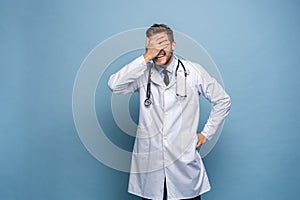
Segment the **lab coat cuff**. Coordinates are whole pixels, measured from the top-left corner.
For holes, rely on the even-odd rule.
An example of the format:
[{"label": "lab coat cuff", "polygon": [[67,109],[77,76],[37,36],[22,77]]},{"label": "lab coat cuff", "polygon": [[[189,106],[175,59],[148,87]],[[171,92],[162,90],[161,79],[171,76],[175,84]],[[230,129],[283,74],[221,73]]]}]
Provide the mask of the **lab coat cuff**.
[{"label": "lab coat cuff", "polygon": [[206,128],[204,128],[201,133],[201,134],[205,136],[207,140],[211,140],[212,138],[212,137],[208,132],[208,131],[204,129]]},{"label": "lab coat cuff", "polygon": [[143,55],[141,55],[141,56],[135,59],[135,63],[136,62],[141,65],[147,66],[147,64]]}]

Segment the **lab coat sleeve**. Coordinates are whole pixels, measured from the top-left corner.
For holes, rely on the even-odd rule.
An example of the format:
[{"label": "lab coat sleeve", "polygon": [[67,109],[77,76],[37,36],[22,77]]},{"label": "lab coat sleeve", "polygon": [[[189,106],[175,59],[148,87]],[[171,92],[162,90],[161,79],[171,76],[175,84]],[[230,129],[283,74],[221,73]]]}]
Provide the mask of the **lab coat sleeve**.
[{"label": "lab coat sleeve", "polygon": [[230,98],[221,85],[212,77],[200,66],[197,66],[198,72],[199,72],[198,77],[198,90],[205,98],[211,102],[212,106],[208,120],[207,120],[201,133],[209,140],[211,140],[213,136],[217,131],[218,129],[222,124],[225,118],[228,114],[230,110],[231,104]]},{"label": "lab coat sleeve", "polygon": [[138,78],[140,78],[144,73],[147,68],[147,64],[143,56],[140,56],[133,61],[122,68],[117,72],[116,73],[111,75],[108,82],[108,85],[111,90],[116,93],[120,93],[124,94],[127,93],[131,93],[137,90],[138,88]]}]

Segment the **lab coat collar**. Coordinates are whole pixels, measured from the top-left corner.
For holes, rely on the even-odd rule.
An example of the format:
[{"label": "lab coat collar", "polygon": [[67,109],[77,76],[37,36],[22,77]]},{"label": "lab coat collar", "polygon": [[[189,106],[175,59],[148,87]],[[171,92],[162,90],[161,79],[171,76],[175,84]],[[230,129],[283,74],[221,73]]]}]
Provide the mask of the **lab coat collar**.
[{"label": "lab coat collar", "polygon": [[168,72],[172,73],[172,77],[170,82],[168,86],[166,86],[161,75],[161,73],[163,69],[162,67],[157,66],[153,65],[155,66],[152,68],[151,76],[152,82],[153,82],[161,86],[168,88],[175,84],[176,80],[175,79],[174,73],[175,75],[175,66],[177,66],[178,60],[174,55],[172,63],[167,67]]},{"label": "lab coat collar", "polygon": [[[173,70],[175,63],[177,59],[173,54],[173,60],[172,61],[166,69],[169,73],[173,74]],[[156,65],[156,67],[159,73],[162,74],[162,72],[164,68],[164,67]]]}]

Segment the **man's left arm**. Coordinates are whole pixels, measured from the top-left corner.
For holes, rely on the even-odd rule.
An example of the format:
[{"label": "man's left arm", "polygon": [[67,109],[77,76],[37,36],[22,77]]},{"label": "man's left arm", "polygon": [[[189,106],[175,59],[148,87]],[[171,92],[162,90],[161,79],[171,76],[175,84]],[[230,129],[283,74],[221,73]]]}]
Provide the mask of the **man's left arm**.
[{"label": "man's left arm", "polygon": [[205,124],[203,129],[199,135],[198,133],[198,140],[197,147],[198,147],[205,143],[207,139],[210,140],[217,131],[230,111],[231,103],[229,96],[221,85],[212,77],[200,66],[199,67],[199,77],[198,90],[205,98],[211,102],[212,106],[209,117]]}]

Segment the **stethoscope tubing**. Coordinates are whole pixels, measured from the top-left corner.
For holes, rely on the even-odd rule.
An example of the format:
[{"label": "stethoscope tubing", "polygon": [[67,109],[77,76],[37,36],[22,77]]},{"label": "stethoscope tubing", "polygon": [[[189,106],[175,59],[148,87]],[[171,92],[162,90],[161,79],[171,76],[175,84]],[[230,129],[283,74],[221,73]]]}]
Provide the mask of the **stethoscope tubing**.
[{"label": "stethoscope tubing", "polygon": [[[148,76],[147,89],[146,94],[146,98],[144,102],[144,105],[147,107],[151,105],[152,103],[151,98],[150,100],[151,92],[151,82],[152,84],[151,75],[151,71],[152,67],[150,67]],[[177,78],[177,72],[179,68],[179,65],[181,65],[184,71],[185,80],[187,76],[187,72],[185,67],[180,59],[178,59],[178,63],[175,71],[175,78]]]}]

